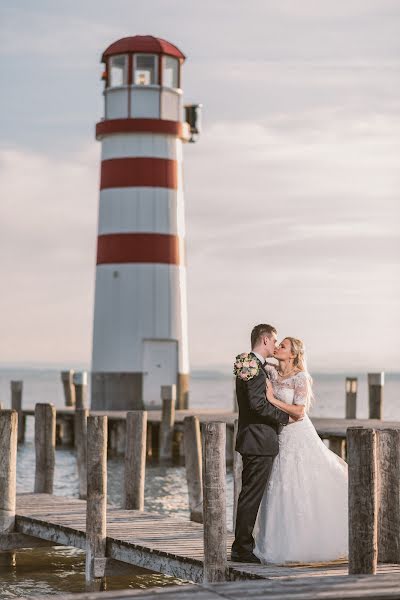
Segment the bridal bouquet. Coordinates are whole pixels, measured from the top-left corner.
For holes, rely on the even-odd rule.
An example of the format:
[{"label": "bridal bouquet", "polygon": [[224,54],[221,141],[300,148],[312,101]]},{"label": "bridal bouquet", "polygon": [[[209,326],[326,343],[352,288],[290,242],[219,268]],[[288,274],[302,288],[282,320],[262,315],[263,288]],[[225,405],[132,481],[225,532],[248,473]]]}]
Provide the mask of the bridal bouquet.
[{"label": "bridal bouquet", "polygon": [[248,353],[242,353],[237,355],[235,361],[233,371],[234,375],[242,379],[243,380],[247,381],[258,375],[259,371],[259,367],[258,363],[254,357]]}]

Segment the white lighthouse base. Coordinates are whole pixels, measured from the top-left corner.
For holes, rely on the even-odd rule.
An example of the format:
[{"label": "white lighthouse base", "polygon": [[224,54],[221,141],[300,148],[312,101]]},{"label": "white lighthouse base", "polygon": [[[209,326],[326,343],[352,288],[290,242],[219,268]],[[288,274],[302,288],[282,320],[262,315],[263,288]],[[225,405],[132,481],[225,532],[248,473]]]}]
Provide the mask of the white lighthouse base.
[{"label": "white lighthouse base", "polygon": [[[91,410],[161,410],[161,385],[170,385],[169,381],[162,384],[165,378],[155,377],[154,373],[100,372],[93,372],[91,380]],[[188,409],[189,374],[176,373],[175,381],[177,386],[177,409]]]},{"label": "white lighthouse base", "polygon": [[127,410],[143,409],[156,410],[161,408],[161,386],[176,384],[179,408],[187,405],[188,376],[187,321],[184,299],[186,295],[185,267],[167,264],[154,264],[128,263],[124,264],[102,264],[97,266],[92,364],[92,409]]}]

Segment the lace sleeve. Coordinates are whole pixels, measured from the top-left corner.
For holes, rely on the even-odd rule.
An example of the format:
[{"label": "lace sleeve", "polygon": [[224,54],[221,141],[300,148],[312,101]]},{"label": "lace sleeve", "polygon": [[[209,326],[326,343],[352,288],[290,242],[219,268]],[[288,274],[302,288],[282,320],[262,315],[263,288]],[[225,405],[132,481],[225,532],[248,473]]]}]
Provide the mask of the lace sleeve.
[{"label": "lace sleeve", "polygon": [[277,378],[277,372],[276,368],[273,364],[267,363],[264,365],[264,369],[268,376],[271,381],[275,381]]},{"label": "lace sleeve", "polygon": [[308,407],[310,393],[309,388],[309,384],[307,374],[303,372],[301,372],[296,375],[295,380],[294,395],[293,400],[293,404],[299,405],[303,405]]}]

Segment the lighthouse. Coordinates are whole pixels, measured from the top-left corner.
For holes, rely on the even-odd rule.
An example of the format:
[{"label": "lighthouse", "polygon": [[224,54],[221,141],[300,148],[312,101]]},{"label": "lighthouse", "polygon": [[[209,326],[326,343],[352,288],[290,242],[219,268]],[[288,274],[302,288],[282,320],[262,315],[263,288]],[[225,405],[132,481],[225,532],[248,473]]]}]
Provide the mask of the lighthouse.
[{"label": "lighthouse", "polygon": [[124,410],[160,408],[160,386],[175,384],[177,389],[177,408],[187,407],[189,380],[185,250],[185,228],[182,171],[182,143],[194,140],[199,131],[199,105],[182,106],[181,72],[185,57],[177,47],[166,40],[147,35],[123,38],[111,44],[102,54],[104,89],[104,117],[96,126],[96,137],[101,143],[101,167],[92,355],[91,408]]}]

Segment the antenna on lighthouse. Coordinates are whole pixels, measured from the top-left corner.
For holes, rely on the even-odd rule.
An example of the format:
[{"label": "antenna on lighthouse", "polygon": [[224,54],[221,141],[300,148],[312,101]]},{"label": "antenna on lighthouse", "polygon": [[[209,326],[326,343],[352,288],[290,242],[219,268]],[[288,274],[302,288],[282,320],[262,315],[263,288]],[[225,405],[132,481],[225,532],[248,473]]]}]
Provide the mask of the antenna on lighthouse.
[{"label": "antenna on lighthouse", "polygon": [[183,93],[181,87],[181,72],[185,57],[177,47],[168,41],[151,36],[134,36],[120,39],[109,46],[102,54],[104,90],[104,118],[96,125],[96,136],[102,145],[92,361],[92,409],[159,409],[161,386],[177,385],[177,408],[188,408],[189,372],[186,294],[185,235],[182,160],[182,143],[196,140],[200,133],[200,104],[183,107]]}]

